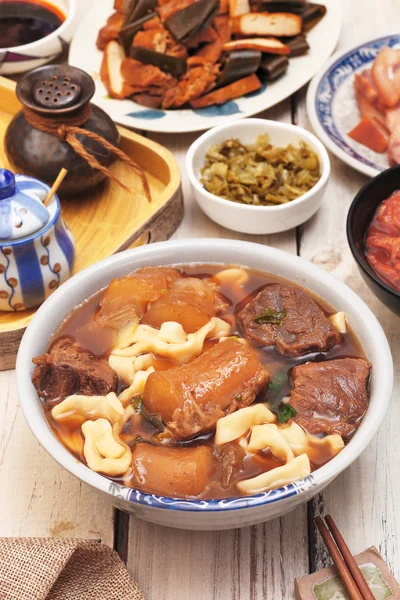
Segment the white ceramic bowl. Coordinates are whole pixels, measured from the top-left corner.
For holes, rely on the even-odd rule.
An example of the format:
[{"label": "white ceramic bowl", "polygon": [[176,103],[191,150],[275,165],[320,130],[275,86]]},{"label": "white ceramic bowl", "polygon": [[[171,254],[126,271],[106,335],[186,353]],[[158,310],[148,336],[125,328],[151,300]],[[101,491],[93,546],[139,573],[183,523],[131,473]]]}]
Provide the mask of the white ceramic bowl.
[{"label": "white ceramic bowl", "polygon": [[70,42],[73,34],[78,23],[77,6],[77,0],[51,0],[52,4],[61,9],[66,16],[66,18],[59,28],[49,35],[37,41],[27,44],[15,47],[4,48],[0,46],[0,75],[7,75],[29,71],[41,66],[55,59],[67,46]]},{"label": "white ceramic bowl", "polygon": [[[281,232],[298,226],[306,221],[318,210],[324,194],[330,172],[330,162],[327,152],[321,142],[311,133],[297,126],[263,119],[248,119],[214,128],[200,136],[191,146],[186,157],[186,168],[195,198],[202,209],[212,220],[225,227],[245,234],[269,234]],[[237,138],[243,143],[253,143],[261,133],[268,133],[272,144],[276,146],[285,146],[291,143],[297,146],[302,139],[316,152],[319,158],[321,170],[321,178],[311,190],[299,198],[283,205],[275,206],[255,206],[237,203],[221,198],[207,191],[200,182],[200,171],[204,164],[205,156],[211,146],[231,138]]]},{"label": "white ceramic bowl", "polygon": [[[311,263],[283,251],[252,243],[228,240],[196,239],[158,243],[119,254],[96,264],[70,279],[45,302],[35,315],[22,340],[17,361],[17,380],[19,401],[28,424],[40,443],[54,459],[78,478],[106,496],[114,505],[153,523],[185,529],[209,530],[243,527],[273,519],[293,509],[319,492],[362,453],[377,431],[385,415],[391,396],[393,380],[393,368],[390,350],[381,326],[366,304],[348,287],[329,273]],[[309,289],[329,302],[338,310],[345,312],[373,367],[370,404],[365,418],[351,441],[341,453],[306,479],[279,489],[249,497],[206,501],[182,500],[158,496],[123,487],[94,472],[74,458],[55,436],[48,425],[31,379],[33,371],[32,358],[44,352],[54,331],[69,311],[98,289],[107,285],[113,277],[123,276],[140,267],[155,265],[169,265],[179,263],[231,263],[244,265],[278,274]]]}]

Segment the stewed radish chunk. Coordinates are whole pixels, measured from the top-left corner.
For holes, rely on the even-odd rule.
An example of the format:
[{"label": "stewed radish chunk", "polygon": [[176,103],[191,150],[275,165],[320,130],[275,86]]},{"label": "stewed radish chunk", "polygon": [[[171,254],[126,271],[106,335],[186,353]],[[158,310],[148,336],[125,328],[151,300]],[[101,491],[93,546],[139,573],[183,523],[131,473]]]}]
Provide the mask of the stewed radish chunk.
[{"label": "stewed radish chunk", "polygon": [[100,307],[93,318],[102,326],[121,329],[133,320],[138,320],[145,312],[149,302],[153,302],[163,294],[173,282],[181,276],[180,272],[176,269],[168,267],[150,267],[141,269],[131,275],[113,280],[104,292],[100,303]]},{"label": "stewed radish chunk", "polygon": [[210,483],[216,464],[212,448],[208,446],[184,447],[175,447],[157,446],[141,442],[134,445],[132,466],[135,487],[146,490],[147,492],[175,497],[197,497],[204,492]]},{"label": "stewed radish chunk", "polygon": [[142,321],[143,324],[147,324],[159,328],[165,322],[171,321],[180,323],[183,327],[186,333],[192,333],[198,330],[209,321],[212,317],[216,315],[216,305],[215,296],[212,288],[205,281],[195,278],[183,278],[175,281],[167,292],[161,296],[154,302],[150,306]]},{"label": "stewed radish chunk", "polygon": [[226,339],[205,352],[189,364],[164,371],[152,373],[147,380],[143,395],[144,403],[149,412],[159,414],[178,438],[189,438],[201,432],[211,431],[216,425],[218,419],[237,409],[250,405],[269,379],[268,375],[255,354],[250,348],[231,339]]}]

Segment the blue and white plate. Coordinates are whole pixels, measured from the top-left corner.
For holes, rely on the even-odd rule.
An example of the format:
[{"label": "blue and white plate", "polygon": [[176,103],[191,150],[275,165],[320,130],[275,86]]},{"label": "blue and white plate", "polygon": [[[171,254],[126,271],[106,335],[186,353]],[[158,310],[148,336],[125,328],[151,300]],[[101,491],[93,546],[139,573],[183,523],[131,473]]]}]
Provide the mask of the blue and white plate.
[{"label": "blue and white plate", "polygon": [[288,97],[309,81],[327,60],[334,50],[339,37],[342,20],[341,3],[336,0],[323,0],[328,9],[326,15],[307,36],[311,48],[307,55],[291,59],[289,69],[283,77],[257,92],[219,106],[214,106],[196,110],[191,109],[175,110],[154,110],[139,105],[130,100],[118,100],[109,98],[99,74],[103,53],[96,48],[97,33],[112,13],[114,0],[101,0],[93,4],[93,8],[82,21],[72,41],[69,58],[70,64],[86,71],[96,80],[96,91],[93,102],[105,110],[114,121],[126,126],[149,131],[177,133],[205,130],[215,126],[225,124],[241,118],[250,116],[273,106]]},{"label": "blue and white plate", "polygon": [[354,88],[354,78],[355,74],[371,67],[376,56],[383,47],[400,47],[400,34],[396,33],[365,42],[348,51],[335,54],[331,59],[315,76],[310,85],[307,96],[307,107],[309,119],[315,132],[324,144],[340,159],[355,169],[369,176],[373,177],[389,167],[389,163],[387,153],[379,154],[353,140],[347,135],[357,124],[361,120],[356,100]]}]

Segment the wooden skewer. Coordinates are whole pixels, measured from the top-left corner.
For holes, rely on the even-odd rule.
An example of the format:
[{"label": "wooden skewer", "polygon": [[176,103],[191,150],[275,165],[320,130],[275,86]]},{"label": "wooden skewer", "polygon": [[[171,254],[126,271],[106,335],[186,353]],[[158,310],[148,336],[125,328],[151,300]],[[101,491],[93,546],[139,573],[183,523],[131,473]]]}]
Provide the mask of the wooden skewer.
[{"label": "wooden skewer", "polygon": [[326,515],[325,520],[332,535],[355,582],[364,600],[376,600],[370,589],[346,543],[335,523],[333,519],[330,515]]},{"label": "wooden skewer", "polygon": [[327,548],[337,569],[351,600],[364,600],[360,593],[355,582],[348,569],[345,562],[338,549],[329,531],[321,517],[316,517],[315,522]]},{"label": "wooden skewer", "polygon": [[49,191],[43,203],[45,207],[47,207],[55,193],[56,193],[61,184],[68,172],[65,168],[62,168],[59,174],[54,182],[52,187]]}]

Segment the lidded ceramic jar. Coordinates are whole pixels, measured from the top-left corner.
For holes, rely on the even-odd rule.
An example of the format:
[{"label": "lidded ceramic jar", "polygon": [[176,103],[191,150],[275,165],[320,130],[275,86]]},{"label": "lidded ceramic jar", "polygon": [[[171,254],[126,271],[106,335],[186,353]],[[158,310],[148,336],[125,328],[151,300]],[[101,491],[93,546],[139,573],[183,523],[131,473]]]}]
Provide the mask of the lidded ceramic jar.
[{"label": "lidded ceramic jar", "polygon": [[[5,149],[10,162],[16,170],[37,178],[52,185],[63,166],[67,169],[68,173],[58,191],[59,197],[70,197],[87,192],[106,179],[107,174],[93,167],[61,136],[57,133],[59,125],[72,125],[96,134],[114,146],[119,146],[119,133],[113,121],[102,109],[89,103],[96,89],[91,77],[82,70],[66,65],[52,65],[38,68],[24,75],[17,84],[16,93],[24,108],[15,116],[8,127],[5,138]],[[78,133],[73,134],[90,154],[104,167],[109,167],[115,160],[113,154],[97,141]],[[55,128],[53,133],[43,130]]]},{"label": "lidded ceramic jar", "polygon": [[33,178],[23,175],[15,175],[10,171],[0,168],[0,311],[19,311],[39,306],[49,295],[71,276],[75,257],[75,247],[72,235],[62,217],[59,199],[55,193],[47,207],[42,204],[50,189],[47,185]]}]

